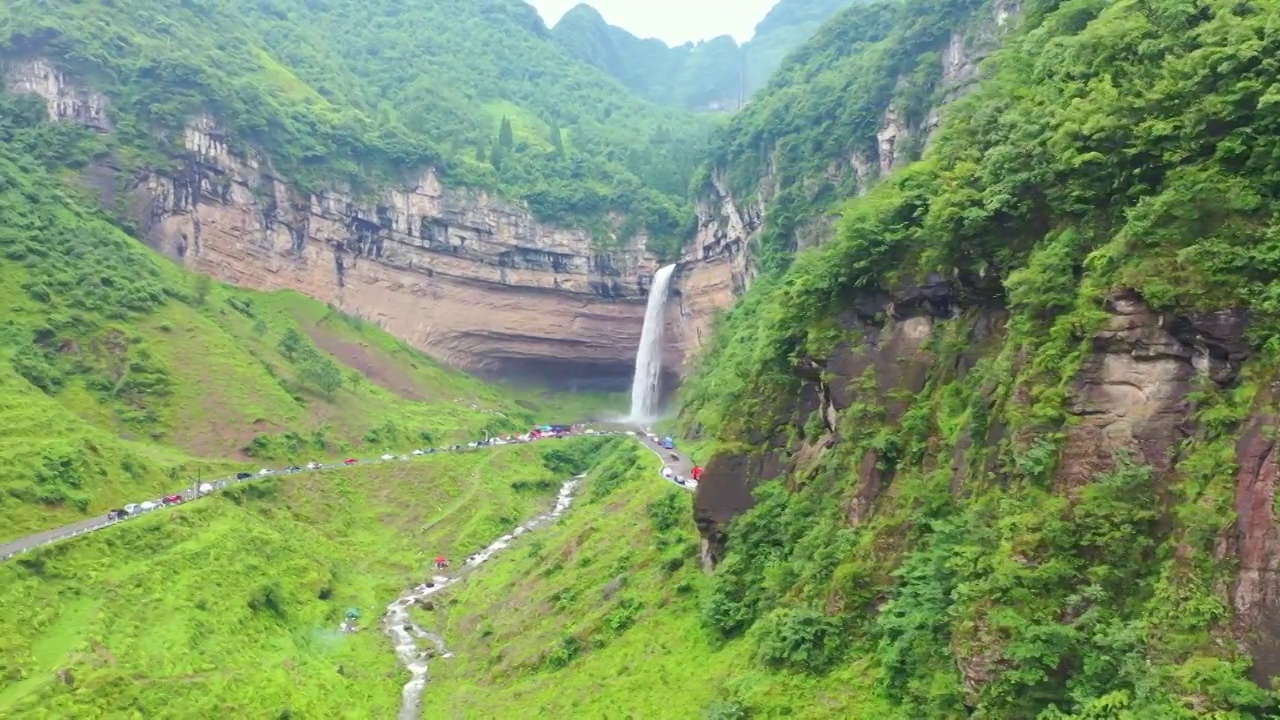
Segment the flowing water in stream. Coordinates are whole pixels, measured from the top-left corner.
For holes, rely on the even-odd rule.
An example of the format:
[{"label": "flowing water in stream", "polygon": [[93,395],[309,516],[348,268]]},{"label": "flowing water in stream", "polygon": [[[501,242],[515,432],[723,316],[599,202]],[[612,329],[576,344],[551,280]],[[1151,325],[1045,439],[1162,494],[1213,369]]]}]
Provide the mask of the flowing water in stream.
[{"label": "flowing water in stream", "polygon": [[[555,506],[550,510],[526,521],[467,559],[455,576],[435,575],[430,581],[412,588],[388,605],[383,620],[384,630],[394,643],[396,656],[410,672],[411,678],[402,691],[400,720],[418,720],[422,714],[421,702],[428,680],[428,660],[432,657],[452,657],[442,637],[412,623],[408,610],[418,602],[460,581],[470,572],[510,545],[515,538],[550,524],[563,515],[573,501],[575,492],[581,481],[580,476],[564,483],[559,492]],[[427,643],[434,647],[434,651],[426,647]]]}]

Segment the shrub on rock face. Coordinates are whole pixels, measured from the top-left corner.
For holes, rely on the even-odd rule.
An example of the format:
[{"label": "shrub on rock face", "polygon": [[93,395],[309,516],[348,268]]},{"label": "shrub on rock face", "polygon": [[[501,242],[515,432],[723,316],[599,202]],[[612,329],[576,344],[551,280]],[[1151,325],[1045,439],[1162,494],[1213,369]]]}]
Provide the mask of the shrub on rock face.
[{"label": "shrub on rock face", "polygon": [[817,673],[823,672],[833,666],[843,655],[844,645],[839,624],[836,620],[809,609],[780,608],[766,615],[756,627],[758,645],[757,658],[765,666]]}]

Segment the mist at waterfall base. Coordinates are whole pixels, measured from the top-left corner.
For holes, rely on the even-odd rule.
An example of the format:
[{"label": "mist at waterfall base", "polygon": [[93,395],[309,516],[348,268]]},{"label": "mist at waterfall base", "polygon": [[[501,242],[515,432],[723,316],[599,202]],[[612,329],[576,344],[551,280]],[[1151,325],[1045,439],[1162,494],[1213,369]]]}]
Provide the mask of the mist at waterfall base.
[{"label": "mist at waterfall base", "polygon": [[628,424],[647,426],[660,418],[661,406],[661,388],[664,312],[671,278],[676,266],[672,264],[660,268],[656,271],[649,291],[632,386],[630,413],[624,420]]}]

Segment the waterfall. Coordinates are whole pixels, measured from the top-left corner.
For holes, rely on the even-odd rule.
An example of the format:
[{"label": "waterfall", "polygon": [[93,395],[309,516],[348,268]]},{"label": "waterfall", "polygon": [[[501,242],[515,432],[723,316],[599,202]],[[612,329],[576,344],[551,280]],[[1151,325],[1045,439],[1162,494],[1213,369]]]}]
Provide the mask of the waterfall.
[{"label": "waterfall", "polygon": [[674,264],[659,268],[654,276],[648,297],[634,374],[629,421],[637,423],[648,423],[656,419],[659,409],[664,317],[663,313],[672,274],[675,268]]}]

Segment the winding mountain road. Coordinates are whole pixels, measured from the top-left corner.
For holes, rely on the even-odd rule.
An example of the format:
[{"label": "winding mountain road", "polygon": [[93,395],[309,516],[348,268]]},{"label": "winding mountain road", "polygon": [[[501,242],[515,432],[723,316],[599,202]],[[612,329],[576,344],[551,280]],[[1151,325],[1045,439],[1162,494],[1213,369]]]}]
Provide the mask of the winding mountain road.
[{"label": "winding mountain road", "polygon": [[[47,530],[5,543],[0,545],[0,563],[39,547],[100,530],[138,516],[134,515],[122,519],[110,520],[107,514],[90,518],[59,528]],[[658,455],[662,461],[678,475],[689,477],[693,464],[687,456],[677,451],[666,450],[643,434],[628,433]],[[198,493],[190,486],[171,494],[182,495],[184,502],[191,501],[233,485],[286,474],[281,470],[267,476],[255,475],[242,479],[231,477],[207,481],[213,488],[212,492]],[[416,456],[397,453],[394,460],[371,459],[358,461],[350,465],[339,463],[324,464],[313,470],[304,468],[293,473],[313,472],[388,462],[400,462],[417,457],[428,457],[429,455]],[[472,448],[464,447],[459,452],[476,451],[498,446],[487,446]],[[674,451],[679,457],[679,461],[671,461],[668,455]],[[624,434],[620,432],[607,431],[599,433],[605,435]],[[162,506],[149,512],[156,512],[172,506]],[[693,486],[682,486],[691,491]]]}]

